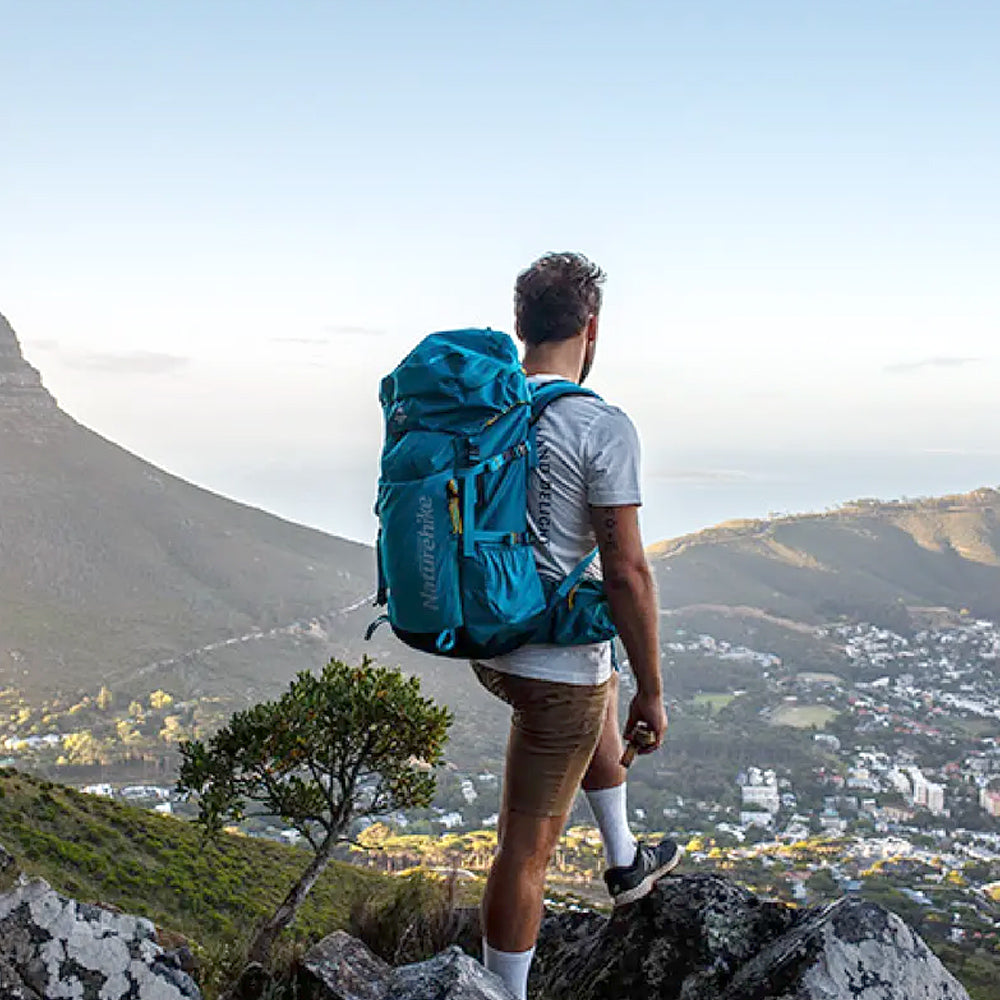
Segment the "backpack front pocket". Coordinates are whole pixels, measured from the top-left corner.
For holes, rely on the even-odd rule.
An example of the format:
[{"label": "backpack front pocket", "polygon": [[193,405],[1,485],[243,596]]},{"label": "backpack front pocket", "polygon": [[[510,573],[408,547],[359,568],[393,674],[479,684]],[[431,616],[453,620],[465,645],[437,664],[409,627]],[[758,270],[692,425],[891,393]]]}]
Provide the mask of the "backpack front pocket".
[{"label": "backpack front pocket", "polygon": [[531,545],[526,543],[478,542],[473,556],[463,560],[463,565],[466,625],[472,629],[494,625],[514,625],[526,622],[545,610],[545,600]]}]

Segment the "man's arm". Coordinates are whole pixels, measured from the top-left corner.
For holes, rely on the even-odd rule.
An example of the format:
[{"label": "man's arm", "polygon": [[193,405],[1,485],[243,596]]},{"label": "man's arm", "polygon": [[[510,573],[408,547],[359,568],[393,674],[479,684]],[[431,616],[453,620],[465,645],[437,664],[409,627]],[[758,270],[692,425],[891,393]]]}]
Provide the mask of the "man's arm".
[{"label": "man's arm", "polygon": [[636,506],[591,507],[591,521],[597,538],[603,570],[604,584],[614,622],[624,643],[637,684],[637,693],[631,704],[626,730],[627,737],[637,722],[645,722],[656,735],[655,749],[663,739],[667,724],[666,712],[663,706],[659,640],[659,610],[654,579],[643,548]]}]

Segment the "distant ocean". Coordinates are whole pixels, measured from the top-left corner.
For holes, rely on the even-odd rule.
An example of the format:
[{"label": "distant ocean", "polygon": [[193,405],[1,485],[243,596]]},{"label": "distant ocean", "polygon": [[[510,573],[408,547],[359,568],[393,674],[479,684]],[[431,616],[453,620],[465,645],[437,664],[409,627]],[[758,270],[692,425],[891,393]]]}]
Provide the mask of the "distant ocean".
[{"label": "distant ocean", "polygon": [[[761,451],[691,456],[667,463],[666,472],[647,476],[642,517],[644,538],[650,542],[685,534],[731,519],[822,510],[859,497],[890,499],[966,492],[982,486],[1000,486],[1000,453],[955,453],[949,452],[797,454]],[[375,494],[376,469],[345,468],[316,464],[270,462],[256,466],[215,470],[197,480],[213,490],[287,518],[334,534],[369,543],[374,540],[375,520],[371,512]]]},{"label": "distant ocean", "polygon": [[983,486],[1000,487],[1000,452],[964,454],[946,452],[793,454],[772,452],[745,453],[714,457],[700,467],[712,473],[701,477],[686,473],[649,478],[646,483],[647,508],[644,514],[644,535],[649,541],[689,533],[730,519],[760,517],[773,513],[821,512],[849,500],[871,497],[886,500],[967,492]]}]

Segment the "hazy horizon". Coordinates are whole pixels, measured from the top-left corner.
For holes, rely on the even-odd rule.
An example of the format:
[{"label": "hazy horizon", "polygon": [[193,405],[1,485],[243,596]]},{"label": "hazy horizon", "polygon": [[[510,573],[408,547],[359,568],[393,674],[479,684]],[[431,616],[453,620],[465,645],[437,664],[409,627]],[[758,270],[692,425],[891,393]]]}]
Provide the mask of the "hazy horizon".
[{"label": "hazy horizon", "polygon": [[[897,458],[895,469],[886,469],[886,455],[813,455],[797,463],[792,455],[742,455],[744,468],[729,470],[729,481],[723,473],[713,481],[707,469],[703,478],[697,470],[679,470],[675,481],[644,479],[645,503],[640,517],[646,544],[690,534],[732,519],[766,517],[771,514],[818,513],[850,500],[866,497],[888,500],[969,492],[980,487],[1000,487],[1000,455],[975,457],[914,454]],[[376,523],[371,511],[375,493],[374,478],[367,484],[360,478],[341,484],[322,467],[272,467],[216,474],[215,485],[198,483],[291,520],[369,545],[374,543]],[[844,483],[847,491],[834,493]]]}]

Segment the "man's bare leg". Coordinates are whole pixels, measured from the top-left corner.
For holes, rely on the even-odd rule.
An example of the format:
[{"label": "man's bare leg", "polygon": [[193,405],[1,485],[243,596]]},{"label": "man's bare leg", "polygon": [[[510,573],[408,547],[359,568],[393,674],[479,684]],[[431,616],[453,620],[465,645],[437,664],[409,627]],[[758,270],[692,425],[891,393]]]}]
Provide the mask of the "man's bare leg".
[{"label": "man's bare leg", "polygon": [[610,683],[603,728],[597,747],[582,781],[582,786],[601,834],[608,868],[628,867],[634,862],[638,844],[629,827],[625,784],[627,771],[620,763],[623,747],[618,720],[618,676],[614,674]]},{"label": "man's bare leg", "polygon": [[487,881],[482,907],[485,938],[491,947],[507,952],[522,952],[534,946],[541,920],[544,897],[545,873],[566,821],[566,817],[540,817],[509,811],[504,816],[502,838]]},{"label": "man's bare leg", "polygon": [[484,965],[499,975],[513,996],[519,1000],[526,997],[527,980],[543,910],[546,871],[567,817],[538,817],[513,811],[504,806],[499,826],[499,848],[490,871],[482,903],[484,943]]}]

